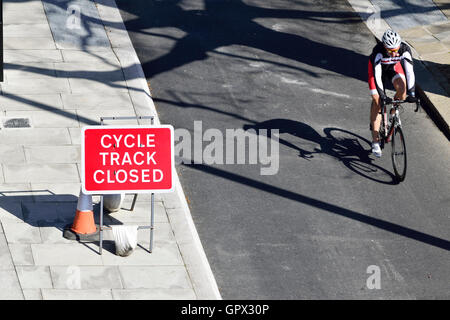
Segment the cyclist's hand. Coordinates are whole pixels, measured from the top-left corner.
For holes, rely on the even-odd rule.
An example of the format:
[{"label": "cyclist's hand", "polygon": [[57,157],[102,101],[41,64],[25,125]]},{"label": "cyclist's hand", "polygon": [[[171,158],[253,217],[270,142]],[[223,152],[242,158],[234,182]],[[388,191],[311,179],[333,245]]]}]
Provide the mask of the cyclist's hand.
[{"label": "cyclist's hand", "polygon": [[404,100],[409,103],[413,103],[417,102],[417,98],[414,96],[408,95],[406,99]]},{"label": "cyclist's hand", "polygon": [[385,105],[393,103],[392,102],[392,98],[391,98],[387,96],[386,96],[382,98],[384,99],[383,100]]}]

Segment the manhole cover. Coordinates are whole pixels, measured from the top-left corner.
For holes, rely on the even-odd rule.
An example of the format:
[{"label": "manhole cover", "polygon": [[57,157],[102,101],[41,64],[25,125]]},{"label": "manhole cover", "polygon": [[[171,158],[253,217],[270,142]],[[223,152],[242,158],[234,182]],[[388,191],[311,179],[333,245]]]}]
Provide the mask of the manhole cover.
[{"label": "manhole cover", "polygon": [[10,118],[8,119],[4,119],[3,122],[3,127],[6,128],[31,128],[30,119],[26,118]]}]

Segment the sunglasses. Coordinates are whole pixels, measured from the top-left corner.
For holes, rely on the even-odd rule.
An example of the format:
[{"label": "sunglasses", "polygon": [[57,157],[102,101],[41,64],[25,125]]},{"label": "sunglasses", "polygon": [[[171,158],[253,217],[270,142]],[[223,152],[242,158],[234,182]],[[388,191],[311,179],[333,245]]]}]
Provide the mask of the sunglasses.
[{"label": "sunglasses", "polygon": [[398,52],[400,48],[391,49],[387,48],[385,48],[387,51],[391,53]]}]

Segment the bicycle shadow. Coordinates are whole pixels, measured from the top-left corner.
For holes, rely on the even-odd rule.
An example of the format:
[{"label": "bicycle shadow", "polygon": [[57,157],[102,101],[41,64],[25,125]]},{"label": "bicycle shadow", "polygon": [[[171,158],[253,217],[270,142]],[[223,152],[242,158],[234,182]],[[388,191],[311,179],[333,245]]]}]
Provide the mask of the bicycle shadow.
[{"label": "bicycle shadow", "polygon": [[[375,182],[392,185],[399,184],[394,174],[382,167],[374,163],[371,157],[371,142],[357,134],[344,129],[331,127],[323,129],[324,137],[313,128],[307,124],[293,120],[285,119],[272,119],[252,125],[248,124],[243,126],[244,130],[254,129],[257,133],[261,129],[267,129],[270,138],[270,130],[279,129],[279,143],[298,152],[299,157],[309,161],[314,158],[315,154],[325,154],[336,159],[353,172]],[[309,148],[302,146],[306,143]],[[292,137],[295,138],[294,142]]]}]

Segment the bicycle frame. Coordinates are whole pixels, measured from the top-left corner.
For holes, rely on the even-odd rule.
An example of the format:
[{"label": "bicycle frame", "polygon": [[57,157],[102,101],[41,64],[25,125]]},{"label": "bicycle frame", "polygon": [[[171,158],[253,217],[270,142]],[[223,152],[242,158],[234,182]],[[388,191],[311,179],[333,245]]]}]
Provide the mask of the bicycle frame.
[{"label": "bicycle frame", "polygon": [[385,143],[389,143],[391,139],[394,129],[394,128],[397,124],[398,120],[397,109],[398,111],[398,105],[394,104],[390,111],[390,116],[393,108],[395,111],[394,115],[392,117],[392,121],[389,126],[388,121],[388,114],[386,111],[386,106],[383,107],[382,114],[383,118],[382,125],[384,125],[384,137],[382,137],[385,141]]},{"label": "bicycle frame", "polygon": [[[395,175],[395,178],[399,183],[405,179],[407,167],[407,155],[404,134],[402,128],[398,109],[399,109],[400,104],[409,102],[404,100],[396,100],[386,103],[381,99],[381,116],[382,114],[381,125],[379,130],[380,146],[382,150],[385,144],[391,142],[391,157]],[[389,114],[393,117],[390,125],[388,121],[387,105],[392,105]],[[418,111],[420,104],[420,100],[417,98],[415,112]]]},{"label": "bicycle frame", "polygon": [[[392,102],[386,105],[383,100],[381,103],[381,111],[382,119],[380,127],[380,139],[382,142],[382,148],[385,143],[390,143],[394,130],[395,126],[401,126],[400,121],[398,110],[400,104],[405,103],[409,103],[404,100],[393,100]],[[393,108],[395,113],[392,115],[392,121],[390,125],[388,125],[388,120],[387,105],[392,105],[390,111],[390,115]]]}]

